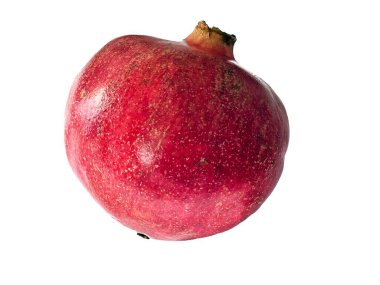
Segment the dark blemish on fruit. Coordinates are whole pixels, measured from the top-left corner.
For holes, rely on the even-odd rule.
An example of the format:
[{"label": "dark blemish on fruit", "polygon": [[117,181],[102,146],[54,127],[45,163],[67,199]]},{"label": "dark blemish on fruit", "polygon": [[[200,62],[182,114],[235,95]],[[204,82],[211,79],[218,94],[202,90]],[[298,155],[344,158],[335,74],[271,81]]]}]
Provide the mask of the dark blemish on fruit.
[{"label": "dark blemish on fruit", "polygon": [[239,92],[241,89],[241,84],[242,86],[241,82],[237,81],[234,81],[236,82],[231,85],[231,90],[235,92]]},{"label": "dark blemish on fruit", "polygon": [[125,75],[129,75],[136,71],[137,68],[138,70],[138,64],[137,64],[133,62],[128,64],[127,64],[125,68]]},{"label": "dark blemish on fruit", "polygon": [[[223,73],[227,76],[225,77],[233,75],[234,73],[233,69],[230,67],[226,67],[224,71],[226,71]],[[229,77],[228,79],[230,79]]]},{"label": "dark blemish on fruit", "polygon": [[144,239],[150,239],[149,236],[146,235],[142,233],[138,233],[136,234]]},{"label": "dark blemish on fruit", "polygon": [[149,85],[150,81],[150,79],[149,78],[145,78],[144,80],[143,78],[143,83],[145,86]]}]

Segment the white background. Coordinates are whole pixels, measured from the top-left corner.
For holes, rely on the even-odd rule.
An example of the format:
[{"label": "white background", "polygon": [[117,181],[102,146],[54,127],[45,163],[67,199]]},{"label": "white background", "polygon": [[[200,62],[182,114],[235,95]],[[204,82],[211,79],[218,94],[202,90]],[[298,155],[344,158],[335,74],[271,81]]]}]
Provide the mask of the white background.
[{"label": "white background", "polygon": [[[0,5],[0,169],[0,284],[293,284],[380,284],[380,193],[380,126],[380,41],[380,9],[375,5],[377,1],[191,1],[108,1],[2,1]],[[290,120],[291,136],[284,173],[276,189],[259,211],[234,229],[212,237],[184,242],[167,242],[138,238],[135,232],[120,225],[97,205],[75,177],[66,160],[63,141],[64,110],[69,90],[74,77],[95,52],[111,39],[126,34],[145,34],[172,40],[181,40],[191,32],[198,21],[203,20],[237,36],[234,56],[242,66],[266,80],[276,91],[286,106]]]}]

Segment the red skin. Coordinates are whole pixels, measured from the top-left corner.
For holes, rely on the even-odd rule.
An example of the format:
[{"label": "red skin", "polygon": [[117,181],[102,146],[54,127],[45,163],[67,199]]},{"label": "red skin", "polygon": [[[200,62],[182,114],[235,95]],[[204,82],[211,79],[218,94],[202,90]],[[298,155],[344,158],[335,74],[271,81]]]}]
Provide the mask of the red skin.
[{"label": "red skin", "polygon": [[278,181],[282,171],[289,135],[288,119],[283,105],[272,89],[262,80],[248,73],[228,58],[199,50],[182,42],[173,42],[146,36],[125,36],[111,41],[95,55],[78,76],[71,90],[66,110],[65,141],[68,159],[75,173],[94,198],[114,217],[124,225],[156,239],[173,240],[185,240],[208,236],[230,229],[255,212],[270,194]]}]

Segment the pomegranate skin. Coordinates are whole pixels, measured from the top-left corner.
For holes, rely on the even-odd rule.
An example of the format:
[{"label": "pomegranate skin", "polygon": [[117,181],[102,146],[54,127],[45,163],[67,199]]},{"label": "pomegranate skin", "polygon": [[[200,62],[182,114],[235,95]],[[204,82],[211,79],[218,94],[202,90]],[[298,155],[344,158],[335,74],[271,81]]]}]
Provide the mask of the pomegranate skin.
[{"label": "pomegranate skin", "polygon": [[230,229],[245,219],[257,210],[273,190],[281,175],[289,137],[289,127],[285,108],[275,93],[264,81],[242,69],[237,63],[225,56],[196,48],[185,42],[176,42],[145,36],[124,36],[111,41],[94,56],[77,77],[70,92],[65,115],[65,143],[68,160],[75,173],[94,198],[114,217],[126,226],[155,239],[170,240],[185,240],[208,236]]}]

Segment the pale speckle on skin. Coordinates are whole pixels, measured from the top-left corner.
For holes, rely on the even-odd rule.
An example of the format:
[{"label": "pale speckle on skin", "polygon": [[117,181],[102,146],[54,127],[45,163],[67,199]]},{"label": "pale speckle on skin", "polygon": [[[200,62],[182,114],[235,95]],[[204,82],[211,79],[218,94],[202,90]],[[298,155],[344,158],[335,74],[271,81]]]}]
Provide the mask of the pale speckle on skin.
[{"label": "pale speckle on skin", "polygon": [[150,166],[154,161],[155,156],[154,152],[152,148],[149,144],[144,144],[139,147],[138,148],[137,152],[139,161],[144,165],[146,166]]}]

